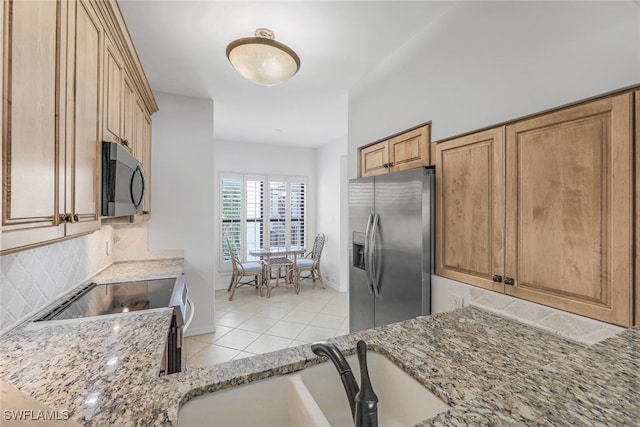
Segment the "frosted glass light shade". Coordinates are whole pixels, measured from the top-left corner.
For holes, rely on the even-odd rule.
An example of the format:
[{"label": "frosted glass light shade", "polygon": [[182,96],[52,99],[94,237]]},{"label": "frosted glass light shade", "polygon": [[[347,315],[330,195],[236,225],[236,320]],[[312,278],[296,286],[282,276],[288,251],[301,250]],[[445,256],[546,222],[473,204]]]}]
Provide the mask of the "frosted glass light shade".
[{"label": "frosted glass light shade", "polygon": [[294,51],[285,45],[274,40],[273,33],[265,29],[258,29],[255,37],[242,38],[234,41],[227,46],[226,53],[229,60],[236,70],[245,78],[255,83],[266,86],[273,86],[284,82],[296,74],[300,67],[300,59]]}]

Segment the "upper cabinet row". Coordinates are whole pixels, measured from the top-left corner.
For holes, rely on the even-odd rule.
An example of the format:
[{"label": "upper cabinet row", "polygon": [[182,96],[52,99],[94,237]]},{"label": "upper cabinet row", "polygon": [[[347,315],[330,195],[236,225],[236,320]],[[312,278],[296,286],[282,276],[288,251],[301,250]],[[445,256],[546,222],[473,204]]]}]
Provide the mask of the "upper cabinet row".
[{"label": "upper cabinet row", "polygon": [[359,177],[364,177],[390,173],[430,165],[430,124],[426,124],[385,140],[381,141],[360,149],[360,160]]},{"label": "upper cabinet row", "polygon": [[[0,9],[0,29],[2,33],[2,96],[1,113],[3,124],[2,165],[3,193],[1,254],[93,231],[100,227],[101,179],[101,140],[123,143],[142,163],[146,174],[150,175],[151,115],[157,107],[130,40],[117,4],[113,1],[50,1],[6,0]],[[147,198],[144,209],[148,215],[151,201]]]},{"label": "upper cabinet row", "polygon": [[[634,212],[634,128],[639,129],[640,92],[628,92],[525,119],[506,125],[438,143],[435,149],[437,213],[436,244],[436,274],[446,277],[615,324],[629,326],[633,321],[634,273],[639,287],[638,256],[640,224]],[[640,159],[636,143],[635,188],[638,193]],[[640,310],[640,289],[636,289],[636,310]],[[634,226],[636,239],[634,252]]]}]

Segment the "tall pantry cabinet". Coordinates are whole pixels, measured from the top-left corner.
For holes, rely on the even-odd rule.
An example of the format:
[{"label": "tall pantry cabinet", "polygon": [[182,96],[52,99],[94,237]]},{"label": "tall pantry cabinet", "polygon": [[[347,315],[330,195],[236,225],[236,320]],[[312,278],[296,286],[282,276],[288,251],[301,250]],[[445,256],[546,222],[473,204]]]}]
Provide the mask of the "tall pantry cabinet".
[{"label": "tall pantry cabinet", "polygon": [[503,126],[442,142],[436,146],[437,200],[437,247],[436,274],[607,322],[629,327],[633,319],[634,227],[633,93],[626,92],[516,121]]},{"label": "tall pantry cabinet", "polygon": [[124,96],[123,73],[128,72],[131,104],[141,103],[146,120],[139,121],[144,126],[150,125],[150,117],[157,107],[130,40],[116,1],[4,0],[0,9],[0,31],[2,35],[2,105],[2,236],[0,250],[2,254],[92,232],[100,227],[101,181],[101,141],[106,140],[122,143],[122,124],[140,112],[123,109]]}]

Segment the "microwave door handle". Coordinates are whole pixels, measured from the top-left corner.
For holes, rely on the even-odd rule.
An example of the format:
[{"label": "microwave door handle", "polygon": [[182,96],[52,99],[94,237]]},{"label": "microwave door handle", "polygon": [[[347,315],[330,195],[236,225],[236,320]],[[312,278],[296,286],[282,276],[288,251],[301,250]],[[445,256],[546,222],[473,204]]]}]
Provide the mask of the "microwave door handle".
[{"label": "microwave door handle", "polygon": [[[136,210],[136,212],[142,203],[144,198],[145,188],[145,180],[143,172],[140,164],[138,164],[131,177],[130,186],[130,197],[133,204]],[[139,201],[136,201],[133,189],[134,185],[134,180],[137,172],[139,173],[142,184],[142,190]]]}]

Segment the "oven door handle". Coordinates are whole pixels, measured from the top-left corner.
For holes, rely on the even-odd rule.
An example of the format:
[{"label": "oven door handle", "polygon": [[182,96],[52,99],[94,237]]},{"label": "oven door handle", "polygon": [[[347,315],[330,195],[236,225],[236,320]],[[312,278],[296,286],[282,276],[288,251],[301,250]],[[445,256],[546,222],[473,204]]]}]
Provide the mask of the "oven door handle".
[{"label": "oven door handle", "polygon": [[188,296],[187,298],[187,310],[189,310],[188,318],[183,326],[183,333],[186,331],[193,319],[195,312],[195,307],[192,301]]}]

